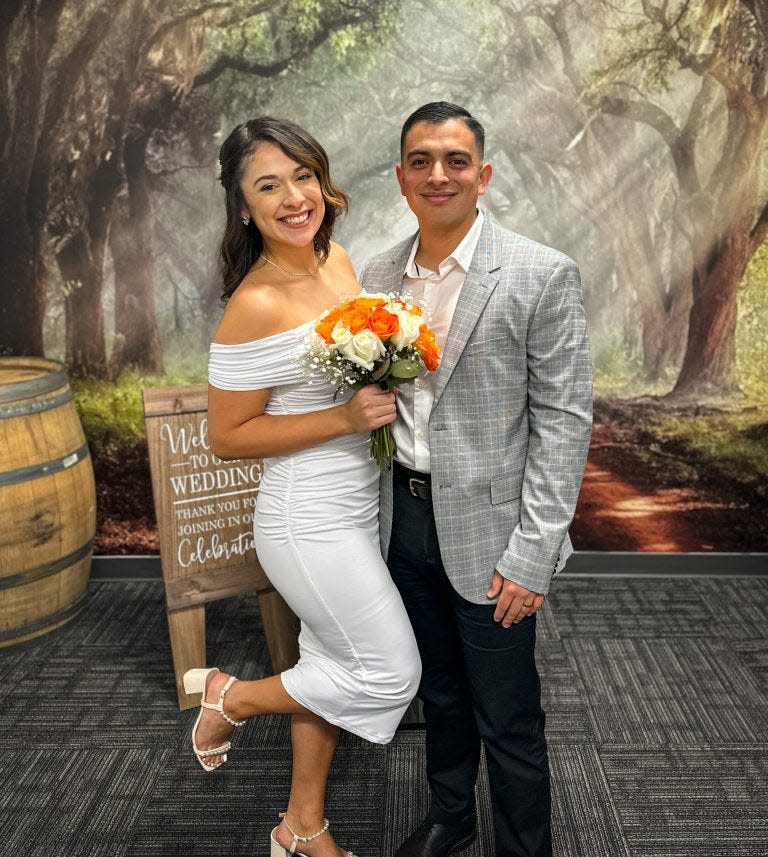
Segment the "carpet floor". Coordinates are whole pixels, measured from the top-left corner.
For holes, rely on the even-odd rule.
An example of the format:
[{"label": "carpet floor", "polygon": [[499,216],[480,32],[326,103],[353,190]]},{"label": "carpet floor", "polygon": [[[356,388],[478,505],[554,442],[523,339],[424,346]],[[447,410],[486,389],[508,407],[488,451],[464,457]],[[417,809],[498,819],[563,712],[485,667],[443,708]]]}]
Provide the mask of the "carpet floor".
[{"label": "carpet floor", "polygon": [[[552,776],[555,855],[562,857],[762,857],[768,855],[768,578],[561,578],[548,599],[538,622],[537,654],[543,683]],[[261,857],[268,854],[268,834],[286,800],[289,770],[288,719],[282,716],[256,719],[238,732],[228,765],[210,776],[203,773],[190,752],[189,739],[194,713],[177,711],[161,581],[100,582],[92,582],[88,606],[72,623],[49,637],[0,652],[0,854],[4,857]],[[423,730],[404,726],[390,745],[380,748],[344,733],[334,761],[327,808],[338,841],[362,857],[387,857],[424,814],[427,799]],[[246,679],[266,674],[268,660],[255,596],[243,596],[210,604],[207,610],[207,660]],[[462,857],[494,857],[488,791],[483,766],[477,790],[481,835]]]}]

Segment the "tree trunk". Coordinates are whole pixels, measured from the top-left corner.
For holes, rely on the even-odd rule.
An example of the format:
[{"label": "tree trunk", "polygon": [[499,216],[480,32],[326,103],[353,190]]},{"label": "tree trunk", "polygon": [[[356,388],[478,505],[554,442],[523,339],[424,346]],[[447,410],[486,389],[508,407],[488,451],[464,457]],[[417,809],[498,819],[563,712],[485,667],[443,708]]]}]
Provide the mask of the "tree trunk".
[{"label": "tree trunk", "polygon": [[671,396],[706,395],[725,395],[737,392],[735,342],[738,290],[752,255],[750,236],[751,224],[740,224],[714,248],[704,263],[695,267],[692,284],[693,302],[690,315],[687,346],[679,376]]},{"label": "tree trunk", "polygon": [[128,191],[127,204],[120,204],[114,221],[110,245],[114,262],[115,278],[115,318],[116,340],[111,362],[114,373],[131,366],[146,372],[158,373],[163,371],[162,349],[157,324],[153,283],[153,210],[146,161],[147,135],[125,139],[124,160]]},{"label": "tree trunk", "polygon": [[103,265],[104,251],[103,246],[92,249],[90,238],[82,227],[78,232],[71,236],[57,254],[57,260],[65,285],[66,347],[67,362],[72,373],[79,377],[106,377],[107,369],[102,302]]},{"label": "tree trunk", "polygon": [[106,377],[108,369],[102,299],[105,253],[116,197],[123,180],[120,170],[118,148],[104,153],[97,168],[89,172],[79,191],[81,216],[78,225],[66,239],[57,254],[57,260],[65,286],[66,350],[68,364],[77,376],[99,378]]},{"label": "tree trunk", "polygon": [[763,139],[768,115],[768,102],[751,102],[748,110],[738,98],[729,104],[729,134],[724,144],[723,155],[708,190],[708,205],[695,196],[687,200],[693,240],[692,304],[689,321],[686,349],[678,379],[670,395],[674,397],[730,395],[739,391],[736,376],[736,352],[735,343],[738,289],[751,259],[759,244],[754,240],[753,231],[759,221],[762,208],[760,198]]},{"label": "tree trunk", "polygon": [[[25,71],[6,94],[11,105],[4,103],[0,112],[0,262],[3,274],[3,286],[0,290],[0,354],[43,356],[43,322],[45,307],[45,274],[42,252],[48,187],[37,188],[35,168],[51,159],[40,152],[51,148],[53,142],[40,134],[44,113],[44,74],[56,37],[64,0],[45,0],[32,9],[14,0],[0,12],[0,71],[4,80],[9,78],[9,49]],[[17,27],[15,45],[9,45],[8,38],[13,24]]]},{"label": "tree trunk", "polygon": [[2,285],[0,292],[0,354],[19,356],[44,356],[43,323],[45,305],[44,294],[44,273],[42,269],[40,248],[41,236],[35,235],[25,215],[27,209],[24,196],[20,189],[5,186],[0,197],[0,259],[2,263]]}]

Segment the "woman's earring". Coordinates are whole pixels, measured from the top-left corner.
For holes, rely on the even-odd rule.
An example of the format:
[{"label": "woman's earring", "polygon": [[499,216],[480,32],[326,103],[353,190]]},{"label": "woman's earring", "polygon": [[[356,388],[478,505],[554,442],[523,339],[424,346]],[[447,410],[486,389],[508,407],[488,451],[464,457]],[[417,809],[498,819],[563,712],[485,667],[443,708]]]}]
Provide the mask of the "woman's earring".
[{"label": "woman's earring", "polygon": [[243,217],[242,220],[243,225],[246,226],[250,223],[250,218],[248,217]]}]

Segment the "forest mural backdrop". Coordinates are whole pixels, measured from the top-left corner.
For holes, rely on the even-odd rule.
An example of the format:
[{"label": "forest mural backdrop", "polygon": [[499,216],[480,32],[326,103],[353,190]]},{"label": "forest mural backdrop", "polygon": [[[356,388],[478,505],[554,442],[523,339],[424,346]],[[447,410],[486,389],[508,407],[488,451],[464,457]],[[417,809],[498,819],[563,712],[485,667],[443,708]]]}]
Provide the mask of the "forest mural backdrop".
[{"label": "forest mural backdrop", "polygon": [[485,124],[494,177],[483,204],[503,225],[568,252],[582,268],[595,367],[596,419],[590,458],[573,534],[581,550],[768,551],[768,190],[766,160],[768,113],[768,10],[760,0],[284,0],[213,2],[186,0],[5,0],[0,9],[0,265],[0,354],[52,356],[67,363],[96,465],[100,515],[97,551],[127,553],[156,551],[140,399],[141,386],[204,381],[208,343],[220,313],[216,261],[224,198],[217,182],[217,148],[232,126],[262,112],[292,118],[313,132],[330,153],[336,179],[352,195],[352,208],[336,235],[357,264],[414,230],[414,222],[393,180],[400,124],[417,105],[442,98],[465,105]]}]

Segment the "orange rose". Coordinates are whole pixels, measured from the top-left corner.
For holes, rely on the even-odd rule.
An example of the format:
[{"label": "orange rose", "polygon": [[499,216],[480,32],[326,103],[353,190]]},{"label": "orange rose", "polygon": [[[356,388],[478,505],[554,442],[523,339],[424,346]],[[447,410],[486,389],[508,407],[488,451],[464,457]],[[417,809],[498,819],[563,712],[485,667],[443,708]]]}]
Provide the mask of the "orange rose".
[{"label": "orange rose", "polygon": [[422,359],[426,368],[430,371],[434,371],[438,368],[440,351],[433,332],[426,324],[422,324],[419,331],[419,336],[414,344]]},{"label": "orange rose", "polygon": [[364,329],[368,324],[371,314],[370,308],[363,307],[353,303],[343,314],[341,319],[349,328],[354,335]]},{"label": "orange rose", "polygon": [[396,315],[391,313],[380,306],[372,310],[368,324],[369,329],[384,341],[399,331],[399,321]]},{"label": "orange rose", "polygon": [[359,306],[371,309],[382,306],[387,302],[381,298],[368,298],[360,297],[355,301]]},{"label": "orange rose", "polygon": [[328,343],[332,342],[331,332],[341,317],[341,313],[339,307],[330,311],[329,314],[318,323],[315,328],[316,332]]}]

